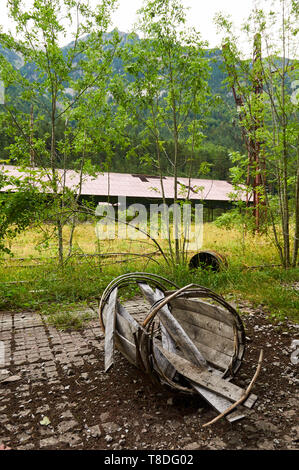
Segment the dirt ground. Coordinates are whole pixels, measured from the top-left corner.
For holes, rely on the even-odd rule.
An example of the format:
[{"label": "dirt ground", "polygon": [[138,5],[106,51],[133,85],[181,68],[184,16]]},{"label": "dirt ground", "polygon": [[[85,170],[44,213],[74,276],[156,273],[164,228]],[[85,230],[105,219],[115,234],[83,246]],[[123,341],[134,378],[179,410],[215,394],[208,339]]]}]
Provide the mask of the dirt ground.
[{"label": "dirt ground", "polygon": [[153,384],[148,377],[133,366],[116,350],[115,364],[110,372],[104,373],[104,336],[96,319],[87,325],[84,330],[62,332],[46,324],[38,314],[33,312],[0,312],[0,345],[5,345],[5,361],[0,367],[0,448],[35,450],[42,449],[171,450],[296,450],[299,446],[298,399],[298,365],[291,363],[292,342],[299,339],[299,325],[288,323],[273,325],[268,321],[262,307],[254,309],[246,302],[238,303],[246,331],[247,345],[244,360],[234,382],[244,388],[249,384],[255,371],[260,349],[264,349],[264,359],[261,372],[252,391],[258,396],[258,401],[243,420],[230,424],[225,418],[204,429],[202,425],[218,415],[199,395],[192,397],[183,395],[166,387]]}]

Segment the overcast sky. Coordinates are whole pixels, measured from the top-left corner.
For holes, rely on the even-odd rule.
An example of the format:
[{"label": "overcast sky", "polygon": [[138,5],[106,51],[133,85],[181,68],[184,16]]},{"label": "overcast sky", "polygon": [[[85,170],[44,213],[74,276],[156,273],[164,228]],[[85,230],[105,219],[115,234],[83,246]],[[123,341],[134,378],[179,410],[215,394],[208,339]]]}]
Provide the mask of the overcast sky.
[{"label": "overcast sky", "polygon": [[[240,25],[247,16],[253,5],[254,0],[182,0],[183,5],[190,8],[187,16],[189,25],[194,27],[201,32],[203,39],[208,41],[211,48],[220,44],[220,37],[217,33],[216,27],[213,21],[214,14],[220,11],[231,14],[235,24]],[[142,6],[143,0],[118,0],[119,6],[117,11],[113,16],[113,27],[117,27],[121,31],[130,32],[136,19],[136,11]],[[6,31],[11,25],[7,12],[1,16],[0,23]],[[24,5],[30,5],[33,0],[23,0]],[[6,5],[6,0],[0,0],[1,7]],[[97,0],[90,0],[90,4],[96,4]],[[63,45],[70,41],[67,37]]]},{"label": "overcast sky", "polygon": [[[219,36],[217,36],[216,27],[213,22],[214,14],[220,11],[231,14],[235,21],[233,22],[240,23],[247,17],[250,10],[253,5],[253,0],[182,0],[183,5],[190,9],[187,15],[188,17],[188,23],[193,26],[201,32],[204,39],[208,40],[212,46],[216,45],[219,41]],[[136,19],[136,11],[142,6],[143,0],[119,0],[119,7],[114,16],[114,25],[123,31],[128,31]]]},{"label": "overcast sky", "polygon": [[[188,21],[190,25],[194,26],[201,31],[204,38],[214,43],[217,38],[215,25],[213,23],[213,17],[217,11],[222,11],[231,14],[236,22],[239,23],[247,16],[253,4],[253,0],[182,0],[183,5],[190,8],[188,15]],[[113,16],[113,25],[123,32],[129,32],[136,20],[136,11],[142,6],[143,0],[118,0],[119,6],[117,11]],[[1,15],[0,23],[6,28],[10,26],[10,20],[6,14]],[[23,0],[24,5],[30,5],[33,0]],[[98,0],[90,0],[90,4],[96,4]],[[0,4],[6,5],[6,0],[0,0]]]}]

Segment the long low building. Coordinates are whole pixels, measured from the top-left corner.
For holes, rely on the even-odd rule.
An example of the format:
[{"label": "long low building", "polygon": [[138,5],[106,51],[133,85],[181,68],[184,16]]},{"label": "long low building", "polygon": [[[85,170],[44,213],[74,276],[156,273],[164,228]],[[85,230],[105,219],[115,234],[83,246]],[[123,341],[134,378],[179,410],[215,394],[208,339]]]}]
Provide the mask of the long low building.
[{"label": "long low building", "polygon": [[[78,172],[71,170],[58,170],[60,190],[65,185],[70,189],[77,193],[79,190],[82,198],[91,198],[97,201],[104,201],[117,202],[117,198],[121,196],[127,198],[129,203],[136,202],[141,202],[148,205],[148,204],[162,201],[162,184],[164,190],[165,199],[170,204],[174,197],[174,178],[169,176],[163,176],[161,185],[161,180],[159,176],[154,176],[141,174],[119,173],[98,173],[94,176],[84,175],[82,180],[80,190],[80,176]],[[225,208],[231,205],[232,196],[235,192],[233,187],[229,182],[221,180],[205,179],[179,177],[178,199],[185,199],[187,196],[192,202],[200,201],[208,208]],[[9,165],[3,165],[0,170],[10,176],[21,178],[30,176],[31,171],[35,174],[34,179],[38,178],[40,181],[49,182],[51,175],[51,171],[46,169],[30,169],[22,170],[18,167]],[[246,198],[245,193],[241,194],[239,193],[236,198],[245,201]],[[51,193],[51,189],[49,185],[44,191]],[[7,191],[9,188],[2,188],[1,191]]]}]

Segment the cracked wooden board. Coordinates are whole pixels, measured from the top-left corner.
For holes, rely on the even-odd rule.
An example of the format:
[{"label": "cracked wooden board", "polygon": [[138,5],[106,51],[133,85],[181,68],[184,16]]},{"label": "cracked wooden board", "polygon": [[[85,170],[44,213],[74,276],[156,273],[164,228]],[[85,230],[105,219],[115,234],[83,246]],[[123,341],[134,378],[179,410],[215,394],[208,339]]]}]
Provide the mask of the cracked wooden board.
[{"label": "cracked wooden board", "polygon": [[[158,345],[160,351],[176,369],[182,375],[196,384],[229,400],[232,402],[236,402],[243,396],[245,391],[236,385],[204,369],[194,365],[189,361],[180,356],[169,351]],[[251,408],[257,398],[253,393],[249,401],[244,403],[244,406]]]}]

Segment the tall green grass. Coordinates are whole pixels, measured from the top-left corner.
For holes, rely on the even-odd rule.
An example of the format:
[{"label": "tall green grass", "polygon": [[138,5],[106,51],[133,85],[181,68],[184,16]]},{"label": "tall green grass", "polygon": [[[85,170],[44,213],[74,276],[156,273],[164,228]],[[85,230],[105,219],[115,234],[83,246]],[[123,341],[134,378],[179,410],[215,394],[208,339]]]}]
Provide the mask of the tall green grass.
[{"label": "tall green grass", "polygon": [[[74,262],[69,264],[62,269],[51,263],[32,269],[13,269],[5,270],[4,266],[0,271],[0,309],[33,309],[43,311],[47,309],[49,305],[53,305],[58,312],[62,305],[78,303],[96,302],[108,283],[121,274],[138,271],[144,271],[158,274],[174,282],[180,287],[190,283],[198,284],[209,288],[227,298],[246,299],[257,305],[262,304],[266,312],[273,318],[298,320],[299,312],[299,292],[289,286],[299,279],[299,268],[291,269],[286,271],[281,268],[253,269],[245,269],[239,266],[231,265],[216,273],[208,270],[198,269],[190,271],[188,266],[179,265],[172,268],[165,265],[160,259],[161,264],[139,262],[118,264],[111,264],[102,268],[92,261],[84,262],[79,265]],[[128,289],[127,293],[123,293],[127,298],[135,296],[138,292],[137,287]],[[11,283],[21,278],[25,283]]]},{"label": "tall green grass", "polygon": [[[237,305],[240,299],[249,300],[254,306],[261,305],[271,319],[298,321],[299,311],[299,292],[290,286],[299,280],[299,268],[285,270],[279,267],[272,267],[268,265],[279,264],[276,252],[267,238],[248,235],[244,240],[236,230],[219,229],[210,224],[205,224],[203,249],[211,249],[226,255],[228,266],[217,273],[201,269],[190,271],[187,265],[167,266],[161,257],[155,258],[159,264],[146,258],[137,258],[132,261],[120,263],[114,258],[104,259],[100,262],[98,258],[73,258],[62,268],[57,265],[57,261],[44,253],[43,264],[32,267],[19,267],[20,261],[1,260],[0,269],[0,309],[33,309],[44,313],[61,327],[69,324],[80,325],[84,315],[76,321],[70,313],[75,310],[75,304],[84,310],[88,302],[96,302],[108,283],[119,275],[130,272],[141,271],[156,273],[182,286],[191,283],[202,285],[224,296],[227,300],[234,299]],[[17,256],[29,255],[34,256],[33,244],[37,242],[36,234],[32,231],[32,246],[30,247],[30,232],[16,239],[16,250]],[[93,227],[85,226],[78,230],[76,243],[82,243],[86,252],[95,253],[92,236]],[[122,242],[120,247],[115,240],[115,246],[106,246],[105,251],[131,251],[143,253],[144,245]],[[138,289],[133,287],[122,293],[123,297],[129,298],[138,294]],[[262,269],[247,269],[247,266],[264,265]]]}]

